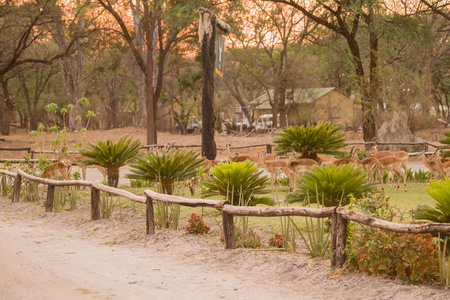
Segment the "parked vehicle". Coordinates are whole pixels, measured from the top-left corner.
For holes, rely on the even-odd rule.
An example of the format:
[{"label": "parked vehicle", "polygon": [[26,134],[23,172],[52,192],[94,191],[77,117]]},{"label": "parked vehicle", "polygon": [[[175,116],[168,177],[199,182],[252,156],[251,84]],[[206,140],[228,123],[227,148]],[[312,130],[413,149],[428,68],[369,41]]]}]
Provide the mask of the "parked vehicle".
[{"label": "parked vehicle", "polygon": [[[255,130],[258,131],[264,131],[273,128],[273,114],[265,114],[258,117],[255,123]],[[279,123],[280,115],[278,115],[277,122],[278,120],[278,126],[276,127],[279,127]]]}]

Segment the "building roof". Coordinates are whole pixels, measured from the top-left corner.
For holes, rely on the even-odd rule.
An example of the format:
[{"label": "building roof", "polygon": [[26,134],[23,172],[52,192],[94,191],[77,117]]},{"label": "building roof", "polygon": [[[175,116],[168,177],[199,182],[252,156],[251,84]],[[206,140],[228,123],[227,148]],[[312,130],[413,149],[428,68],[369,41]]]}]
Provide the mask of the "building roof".
[{"label": "building roof", "polygon": [[[317,88],[299,89],[295,89],[292,93],[291,89],[286,90],[286,103],[295,103],[299,104],[302,103],[306,104],[308,103],[312,103],[317,100],[336,89],[333,87],[329,87],[327,88]],[[255,109],[259,109],[264,110],[271,109],[268,93],[264,93],[249,103],[249,105],[255,106]],[[269,90],[270,99],[273,99],[274,95],[274,90]]]}]

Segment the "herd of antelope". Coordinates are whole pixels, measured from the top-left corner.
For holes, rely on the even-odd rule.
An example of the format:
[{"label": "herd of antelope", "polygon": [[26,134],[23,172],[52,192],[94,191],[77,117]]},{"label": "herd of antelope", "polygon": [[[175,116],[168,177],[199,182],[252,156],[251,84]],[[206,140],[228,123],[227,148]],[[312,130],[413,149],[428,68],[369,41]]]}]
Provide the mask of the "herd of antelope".
[{"label": "herd of antelope", "polygon": [[[360,160],[358,156],[359,149],[352,148],[349,158],[338,159],[331,155],[317,154],[317,160],[303,158],[293,151],[284,158],[279,157],[274,154],[267,154],[263,153],[255,156],[245,155],[232,155],[230,151],[230,145],[226,145],[228,160],[233,162],[249,160],[253,161],[263,168],[270,174],[272,190],[277,179],[284,174],[289,180],[291,189],[295,188],[301,175],[305,170],[309,170],[318,165],[333,165],[337,166],[351,163],[355,165],[360,166],[367,172],[369,177],[368,181],[372,182],[378,179],[373,176],[376,174],[383,190],[384,183],[383,176],[386,171],[388,175],[388,182],[392,181],[394,173],[397,177],[397,189],[400,189],[400,181],[403,181],[404,190],[406,191],[406,182],[408,169],[407,165],[409,157],[408,153],[404,151],[378,151],[377,146],[373,146],[369,152],[370,156],[364,159]],[[419,156],[422,160],[424,166],[428,168],[434,178],[439,178],[450,173],[450,159],[440,157],[437,150],[429,160],[426,156],[425,152],[421,152]]]},{"label": "herd of antelope", "polygon": [[[237,153],[233,156],[230,150],[231,144],[227,144],[225,149],[228,162],[241,162],[249,160],[257,164],[260,168],[264,168],[270,175],[272,189],[274,189],[275,182],[284,175],[289,179],[291,191],[295,188],[303,172],[319,165],[337,166],[351,163],[355,165],[360,166],[369,174],[369,183],[378,180],[372,175],[376,174],[381,184],[382,190],[384,182],[383,177],[385,170],[388,174],[388,182],[392,180],[393,174],[397,175],[397,189],[399,189],[401,180],[403,180],[404,189],[406,192],[407,164],[410,155],[404,151],[379,151],[376,145],[368,152],[372,155],[364,159],[360,160],[358,156],[359,149],[352,148],[349,158],[338,159],[331,155],[318,154],[316,159],[303,158],[293,150],[286,157],[281,157],[275,154],[263,153],[256,155],[240,155]],[[104,168],[100,166],[85,166],[79,162],[88,158],[77,155],[70,160],[62,160],[48,166],[41,174],[41,178],[53,178],[60,175],[66,180],[68,180],[71,166],[76,165],[81,169],[83,181],[86,179],[86,167],[97,168],[103,176],[103,180],[106,180],[106,172]],[[447,176],[450,171],[450,158],[440,158],[437,150],[430,159],[427,158],[424,151],[418,155],[422,162],[430,171],[433,178],[436,179]],[[218,164],[221,160],[212,160],[204,159],[204,168],[210,168]],[[187,183],[193,195],[195,192],[196,179]],[[165,147],[162,151],[168,151]]]}]

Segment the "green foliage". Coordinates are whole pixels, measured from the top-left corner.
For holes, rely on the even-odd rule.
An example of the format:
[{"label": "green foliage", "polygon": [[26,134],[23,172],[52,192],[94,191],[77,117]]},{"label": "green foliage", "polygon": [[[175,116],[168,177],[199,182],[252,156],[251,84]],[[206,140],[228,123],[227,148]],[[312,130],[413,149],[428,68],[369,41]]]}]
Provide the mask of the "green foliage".
[{"label": "green foliage", "polygon": [[156,223],[159,228],[167,228],[178,229],[180,212],[180,204],[175,204],[158,201],[156,201],[156,213],[155,215],[156,219]]},{"label": "green foliage", "polygon": [[384,194],[384,192],[374,191],[376,192],[371,192],[365,193],[362,197],[358,198],[351,196],[351,204],[349,208],[351,210],[355,208],[360,211],[366,215],[386,220],[392,221],[393,213],[390,204],[391,197]]},{"label": "green foliage", "polygon": [[[450,248],[450,239],[447,235],[444,239],[443,237],[443,243],[438,243],[438,247],[439,271],[439,275],[441,282],[441,284],[447,287],[450,286]],[[440,241],[441,237],[439,232],[438,238]]]},{"label": "green foliage", "polygon": [[277,145],[275,149],[279,155],[290,153],[292,149],[298,153],[301,153],[303,158],[316,158],[316,153],[336,154],[337,150],[346,146],[345,140],[345,133],[338,126],[334,125],[329,122],[325,123],[320,122],[316,125],[310,125],[309,123],[305,126],[291,126],[278,133],[279,137],[275,138],[274,141]]},{"label": "green foliage", "polygon": [[[331,232],[330,227],[331,223],[329,220],[322,218],[305,217],[306,225],[306,229],[303,231],[296,225],[290,216],[289,219],[295,229],[299,234],[306,246],[312,257],[322,257],[328,252],[330,244],[330,236]],[[306,204],[310,205],[311,201],[310,201],[309,196],[306,200]],[[320,200],[316,199],[317,208],[319,208],[319,201]]]},{"label": "green foliage", "polygon": [[30,202],[37,202],[39,199],[38,188],[38,184],[37,184],[30,180],[24,179],[22,179],[23,188],[22,191],[23,192],[25,201]]},{"label": "green foliage", "polygon": [[[450,145],[450,131],[444,131],[443,133],[446,137],[446,138],[439,140],[439,143],[447,145]],[[450,157],[450,151],[443,151],[442,155],[440,156],[445,157]]]},{"label": "green foliage", "polygon": [[133,168],[129,171],[132,173],[126,175],[127,178],[144,180],[149,181],[155,181],[161,183],[163,193],[172,194],[174,183],[195,177],[203,163],[204,159],[198,159],[199,153],[193,150],[188,151],[182,150],[175,150],[173,149],[161,155],[156,152],[151,153],[142,158],[138,158],[135,162],[129,165]]},{"label": "green foliage", "polygon": [[446,178],[442,181],[436,181],[434,180],[430,182],[429,186],[425,188],[425,191],[437,202],[434,208],[427,205],[419,205],[417,209],[413,210],[413,215],[416,219],[421,220],[426,220],[431,222],[442,223],[450,223],[450,178]]},{"label": "green foliage", "polygon": [[52,211],[57,213],[58,212],[62,212],[66,203],[69,198],[68,187],[60,186],[55,186],[53,203],[53,207]]},{"label": "green foliage", "polygon": [[311,203],[316,203],[320,201],[325,207],[336,206],[344,206],[350,203],[351,196],[357,198],[362,197],[363,194],[375,190],[376,183],[367,183],[367,173],[359,167],[352,164],[336,166],[319,166],[315,167],[311,170],[306,171],[302,177],[303,182],[299,185],[297,190],[287,196],[286,200],[288,203],[303,202],[309,197]]},{"label": "green foliage", "polygon": [[185,227],[185,231],[192,234],[207,234],[210,230],[210,228],[198,214],[192,212],[191,216],[188,221],[188,225]]},{"label": "green foliage", "polygon": [[211,176],[208,180],[204,182],[205,192],[204,196],[209,197],[217,195],[222,195],[233,205],[250,206],[254,206],[258,204],[263,204],[272,206],[275,204],[274,200],[268,197],[259,197],[258,195],[266,194],[270,192],[266,187],[269,185],[269,178],[266,176],[260,176],[264,171],[257,172],[258,166],[248,160],[244,162],[220,163],[211,170]]},{"label": "green foliage", "polygon": [[138,188],[147,187],[149,186],[149,182],[145,180],[135,179],[130,179],[130,184],[132,188]]},{"label": "green foliage", "polygon": [[251,229],[244,231],[240,229],[242,228],[236,227],[236,246],[239,247],[247,248],[251,248],[255,249],[256,248],[260,248],[262,244],[260,236],[255,232]]},{"label": "green foliage", "polygon": [[107,219],[111,217],[115,207],[116,207],[117,203],[117,202],[114,198],[116,197],[115,196],[108,193],[101,193],[100,205],[101,211],[101,216],[103,219]]},{"label": "green foliage", "polygon": [[88,143],[87,150],[81,151],[81,155],[88,157],[90,160],[79,161],[83,164],[88,165],[98,165],[103,167],[107,170],[108,185],[111,186],[117,187],[119,178],[119,168],[127,164],[128,164],[138,156],[141,145],[140,140],[135,140],[131,137],[123,136],[117,142],[113,142],[110,138],[106,142],[98,141],[97,144]]},{"label": "green foliage", "polygon": [[[431,173],[430,171],[426,171],[419,169],[421,170],[415,171],[414,172],[413,178],[412,180],[416,182],[428,182],[430,179]],[[408,177],[410,173],[410,171],[411,169],[408,169]]]},{"label": "green foliage", "polygon": [[1,195],[5,197],[11,194],[11,193],[13,189],[14,182],[12,177],[6,175],[0,174],[0,191]]},{"label": "green foliage", "polygon": [[436,243],[433,242],[433,237],[429,234],[409,234],[397,233],[371,228],[363,233],[363,234],[358,240],[355,250],[358,254],[357,259],[357,263],[358,267],[362,272],[395,278],[415,283],[430,283],[435,282],[438,277],[439,268],[438,261],[438,253]]}]

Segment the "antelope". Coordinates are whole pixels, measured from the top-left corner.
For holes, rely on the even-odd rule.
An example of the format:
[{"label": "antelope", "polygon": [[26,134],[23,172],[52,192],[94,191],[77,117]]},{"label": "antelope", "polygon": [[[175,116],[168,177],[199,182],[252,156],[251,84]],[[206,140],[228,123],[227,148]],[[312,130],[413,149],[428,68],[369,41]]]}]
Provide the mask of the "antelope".
[{"label": "antelope", "polygon": [[294,189],[297,183],[297,177],[300,173],[313,168],[314,166],[319,165],[315,160],[306,158],[298,158],[294,156],[288,157],[290,158],[286,161],[285,174],[287,175],[290,180],[291,189]]},{"label": "antelope", "polygon": [[436,163],[437,159],[434,159],[434,156],[433,158],[429,160],[426,158],[425,151],[421,151],[419,155],[419,158],[421,158],[423,165],[429,169],[431,174],[430,179],[433,177],[433,179],[439,179],[440,175],[440,174],[444,172],[442,169],[443,165],[441,160],[439,160],[440,164],[440,168]]},{"label": "antelope", "polygon": [[[399,189],[400,179],[402,176],[405,191],[406,193],[406,182],[407,172],[403,173],[402,171],[403,161],[401,158],[393,156],[388,156],[386,157],[378,158],[379,163],[380,161],[379,168],[380,172],[381,170],[381,174],[378,175],[380,176],[385,171],[392,171],[396,174],[398,179],[398,183],[397,190]],[[383,179],[382,177],[380,179],[382,188],[384,191],[383,184]]]},{"label": "antelope", "polygon": [[264,160],[269,161],[276,161],[280,159],[278,155],[273,153],[269,153],[263,152],[262,157],[263,155]]},{"label": "antelope", "polygon": [[255,162],[259,161],[258,160],[258,156],[256,155],[240,155],[232,156],[230,150],[230,148],[231,144],[226,144],[227,155],[228,157],[229,162],[242,162],[248,160]]},{"label": "antelope", "polygon": [[47,166],[41,174],[40,176],[41,178],[52,179],[60,174],[65,180],[69,180],[69,176],[70,170],[72,163],[69,161],[60,161],[58,162],[52,163],[51,165]]},{"label": "antelope", "polygon": [[369,182],[371,182],[375,181],[373,174],[375,170],[376,171],[380,179],[384,178],[383,177],[380,170],[380,162],[377,158],[373,157],[363,158],[365,159],[360,160],[357,154],[359,150],[359,149],[356,150],[358,151],[354,153],[353,158],[357,161],[359,165],[361,165],[364,170],[368,173],[369,177]]},{"label": "antelope", "polygon": [[[359,158],[358,160],[353,157],[356,153],[354,152],[354,148],[353,146],[350,152],[350,157],[348,158],[339,159],[334,161],[333,164],[336,166],[352,163],[356,165],[358,164]],[[356,156],[357,158],[357,155]]]},{"label": "antelope", "polygon": [[267,160],[265,159],[265,155],[263,155],[259,157],[257,162],[259,166],[260,166],[270,173],[271,177],[271,182],[272,190],[274,190],[274,184],[280,174],[285,171],[287,161],[286,159],[282,160]]},{"label": "antelope", "polygon": [[450,171],[450,161],[445,162],[442,166],[442,169],[444,176],[448,176],[447,175]]},{"label": "antelope", "polygon": [[82,172],[82,179],[85,180],[86,180],[86,169],[89,168],[96,168],[99,170],[103,177],[103,181],[106,181],[107,173],[105,168],[101,166],[97,165],[85,165],[83,162],[83,161],[90,160],[90,158],[83,156],[74,156],[72,162],[78,167],[78,171],[80,168]]},{"label": "antelope", "polygon": [[[435,168],[438,173],[438,180],[441,173],[443,177],[446,177],[447,171],[450,170],[449,166],[450,164],[447,162],[443,164],[442,161],[442,159],[437,151],[432,155],[432,158],[428,161],[434,163]],[[446,166],[444,169],[444,165],[446,164]]]},{"label": "antelope", "polygon": [[388,151],[378,151],[378,148],[375,144],[369,152],[370,153],[372,157],[374,157],[378,159],[391,156],[397,157],[402,159],[402,167],[406,174],[408,170],[407,163],[409,158],[409,154],[407,152],[403,151],[394,151],[396,152]]},{"label": "antelope", "polygon": [[327,165],[329,166],[333,164],[337,159],[337,158],[331,155],[317,154],[317,162],[321,165]]}]

